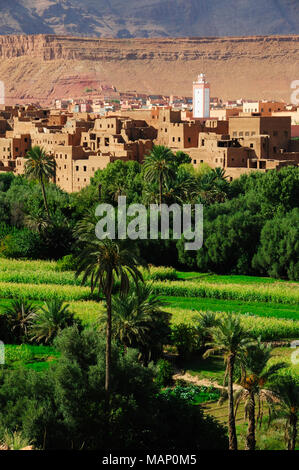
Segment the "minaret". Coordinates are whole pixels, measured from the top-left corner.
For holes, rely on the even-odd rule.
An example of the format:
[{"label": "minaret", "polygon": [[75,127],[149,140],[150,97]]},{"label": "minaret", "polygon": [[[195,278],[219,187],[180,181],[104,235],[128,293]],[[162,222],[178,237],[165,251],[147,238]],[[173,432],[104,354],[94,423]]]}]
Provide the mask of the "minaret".
[{"label": "minaret", "polygon": [[198,80],[193,83],[193,118],[210,118],[210,85],[206,82],[205,75],[202,73],[198,75]]}]

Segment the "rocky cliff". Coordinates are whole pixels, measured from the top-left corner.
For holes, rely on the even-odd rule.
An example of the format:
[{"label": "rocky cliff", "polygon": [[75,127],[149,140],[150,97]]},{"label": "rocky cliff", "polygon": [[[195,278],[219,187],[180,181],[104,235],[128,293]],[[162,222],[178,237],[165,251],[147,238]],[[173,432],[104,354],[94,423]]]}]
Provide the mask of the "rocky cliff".
[{"label": "rocky cliff", "polygon": [[135,90],[141,92],[192,95],[192,82],[201,70],[206,73],[211,84],[212,96],[234,99],[242,97],[253,99],[263,98],[288,100],[291,93],[290,85],[293,80],[299,79],[299,36],[273,36],[206,38],[122,39],[104,39],[46,35],[19,35],[0,36],[0,80],[5,82],[7,99],[17,101],[22,99],[48,101],[55,97],[81,95],[83,91],[78,84],[80,80],[85,87],[91,82],[94,88],[106,83],[114,85],[121,91]]}]

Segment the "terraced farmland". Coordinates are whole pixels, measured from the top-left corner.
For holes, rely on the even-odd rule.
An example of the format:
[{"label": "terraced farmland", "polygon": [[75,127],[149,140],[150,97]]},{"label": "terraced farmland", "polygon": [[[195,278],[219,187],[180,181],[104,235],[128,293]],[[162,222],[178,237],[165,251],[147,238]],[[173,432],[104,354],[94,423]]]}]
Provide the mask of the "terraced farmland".
[{"label": "terraced farmland", "polygon": [[[261,278],[246,276],[221,276],[197,273],[186,273],[176,272],[171,268],[160,267],[144,271],[145,281],[151,283],[154,291],[165,299],[167,303],[166,310],[172,313],[172,323],[192,323],[192,318],[198,311],[214,310],[220,315],[224,312],[230,311],[242,315],[242,324],[256,336],[260,336],[265,340],[293,339],[299,337],[299,283],[286,281],[279,281],[269,278]],[[50,300],[56,296],[71,304],[72,310],[86,324],[96,321],[104,311],[104,305],[98,292],[92,296],[87,282],[83,287],[73,271],[59,271],[56,263],[52,261],[23,261],[0,259],[0,312],[3,312],[12,299],[24,297],[29,300],[41,303],[46,300]]]}]

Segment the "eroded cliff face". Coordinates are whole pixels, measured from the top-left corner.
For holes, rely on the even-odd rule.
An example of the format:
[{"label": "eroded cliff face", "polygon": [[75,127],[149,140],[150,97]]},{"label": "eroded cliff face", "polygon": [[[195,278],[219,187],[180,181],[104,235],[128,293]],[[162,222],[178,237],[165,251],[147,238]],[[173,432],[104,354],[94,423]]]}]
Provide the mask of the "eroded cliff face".
[{"label": "eroded cliff face", "polygon": [[[291,81],[299,78],[299,35],[293,36],[247,37],[156,39],[109,39],[83,38],[49,35],[0,36],[0,78],[6,85],[7,99],[12,100],[32,99],[45,101],[58,97],[66,97],[80,94],[78,80],[85,84],[90,80],[93,85],[107,83],[112,84],[122,91],[133,90],[141,92],[192,95],[192,82],[201,70],[206,73],[211,84],[212,95],[228,99],[244,98],[253,99],[280,99],[289,100]],[[61,88],[61,82],[69,84]],[[75,84],[72,92],[72,77]]]}]

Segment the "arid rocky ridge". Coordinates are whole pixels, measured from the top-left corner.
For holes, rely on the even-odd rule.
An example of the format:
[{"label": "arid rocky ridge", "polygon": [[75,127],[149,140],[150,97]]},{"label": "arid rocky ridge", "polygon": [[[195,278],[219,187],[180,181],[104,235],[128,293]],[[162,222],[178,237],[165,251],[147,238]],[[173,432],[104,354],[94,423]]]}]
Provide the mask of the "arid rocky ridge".
[{"label": "arid rocky ridge", "polygon": [[235,99],[243,97],[251,99],[281,99],[289,101],[291,92],[290,85],[293,80],[299,79],[299,35],[287,36],[270,36],[207,38],[119,39],[104,39],[46,35],[12,35],[0,37],[0,80],[5,82],[7,102],[19,102],[23,100],[48,102],[57,97],[71,97],[82,96],[85,87],[90,85],[111,84],[121,91],[135,90],[139,92],[192,95],[192,82],[200,71],[205,71],[211,84],[211,94],[226,99]]},{"label": "arid rocky ridge", "polygon": [[0,0],[0,34],[64,34],[76,36],[119,37],[171,37],[194,36],[221,36],[291,34],[298,34],[299,8],[298,0],[240,0],[82,0]]}]

